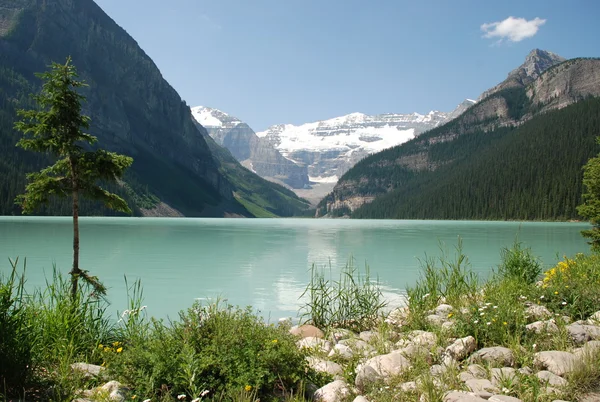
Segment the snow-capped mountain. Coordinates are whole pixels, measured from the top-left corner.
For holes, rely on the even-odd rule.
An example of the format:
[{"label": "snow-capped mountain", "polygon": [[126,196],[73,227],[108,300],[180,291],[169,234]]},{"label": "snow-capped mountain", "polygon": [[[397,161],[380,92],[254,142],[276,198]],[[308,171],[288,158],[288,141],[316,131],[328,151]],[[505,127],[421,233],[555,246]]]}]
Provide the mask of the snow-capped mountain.
[{"label": "snow-capped mountain", "polygon": [[306,167],[285,158],[267,141],[258,137],[248,125],[235,117],[217,109],[203,106],[192,107],[192,115],[196,122],[205,127],[209,135],[220,145],[228,149],[234,157],[246,167],[265,179],[284,184],[294,189],[310,187]]},{"label": "snow-capped mountain", "polygon": [[441,125],[454,118],[476,102],[472,100],[466,100],[451,112],[432,111],[427,114],[392,114],[368,115],[361,113],[353,113],[348,115],[296,126],[291,124],[275,125],[262,132],[257,133],[258,137],[265,139],[281,152],[283,156],[297,163],[304,164],[308,167],[308,174],[312,182],[334,183],[357,162],[368,155],[403,143],[426,131]]}]

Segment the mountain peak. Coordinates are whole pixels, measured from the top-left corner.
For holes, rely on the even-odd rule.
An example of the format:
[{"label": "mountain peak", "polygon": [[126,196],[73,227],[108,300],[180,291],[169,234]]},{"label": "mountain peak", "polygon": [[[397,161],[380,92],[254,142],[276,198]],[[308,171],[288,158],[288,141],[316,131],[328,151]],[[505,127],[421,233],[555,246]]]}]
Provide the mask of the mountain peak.
[{"label": "mountain peak", "polygon": [[526,84],[538,78],[542,72],[549,68],[566,60],[566,59],[554,53],[539,49],[533,49],[526,57],[524,63],[509,73],[508,77],[511,78],[513,77],[519,80],[522,84]]}]

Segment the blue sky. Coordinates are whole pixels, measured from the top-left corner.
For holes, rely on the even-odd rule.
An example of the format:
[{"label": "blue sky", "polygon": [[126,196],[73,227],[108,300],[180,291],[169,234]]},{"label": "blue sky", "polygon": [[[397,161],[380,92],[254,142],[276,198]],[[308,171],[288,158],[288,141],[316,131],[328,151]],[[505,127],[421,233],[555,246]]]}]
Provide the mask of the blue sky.
[{"label": "blue sky", "polygon": [[583,56],[600,57],[600,0],[514,0],[499,1],[477,0],[411,0],[252,0],[94,0],[132,36],[155,62],[167,80],[190,106],[203,105],[218,108],[241,119],[259,132],[274,124],[290,123],[299,124],[357,112],[368,114],[426,112],[433,110],[450,111],[465,98],[476,98],[481,92],[503,80],[509,71],[521,64],[528,52],[534,48],[549,50],[568,58]]}]

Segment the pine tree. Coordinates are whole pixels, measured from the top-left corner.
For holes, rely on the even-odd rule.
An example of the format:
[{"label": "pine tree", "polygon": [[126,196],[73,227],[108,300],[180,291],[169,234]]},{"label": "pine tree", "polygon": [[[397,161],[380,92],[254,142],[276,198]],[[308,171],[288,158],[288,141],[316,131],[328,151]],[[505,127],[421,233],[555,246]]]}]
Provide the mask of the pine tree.
[{"label": "pine tree", "polygon": [[69,57],[64,65],[53,63],[49,71],[36,75],[44,81],[41,92],[33,97],[40,110],[18,110],[22,120],[15,123],[15,128],[23,133],[23,137],[16,145],[25,149],[42,153],[49,153],[58,159],[54,164],[36,172],[28,174],[25,194],[18,196],[16,202],[21,205],[23,213],[31,213],[40,205],[48,203],[52,196],[72,198],[73,233],[73,263],[71,273],[71,289],[73,301],[77,296],[79,278],[92,285],[97,293],[103,295],[106,290],[96,276],[91,276],[79,267],[79,196],[100,201],[109,208],[128,213],[132,213],[126,202],[120,197],[103,189],[99,183],[114,181],[123,176],[124,172],[133,162],[133,158],[100,149],[93,150],[91,146],[98,140],[82,130],[89,129],[90,118],[82,114],[81,102],[86,99],[76,89],[86,86],[83,81],[78,81],[76,70]]}]

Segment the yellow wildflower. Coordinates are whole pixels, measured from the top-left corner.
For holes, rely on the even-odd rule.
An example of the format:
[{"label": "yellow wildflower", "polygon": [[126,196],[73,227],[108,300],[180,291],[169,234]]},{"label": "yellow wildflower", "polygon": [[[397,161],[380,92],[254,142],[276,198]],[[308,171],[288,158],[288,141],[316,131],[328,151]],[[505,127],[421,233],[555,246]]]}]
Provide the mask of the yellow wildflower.
[{"label": "yellow wildflower", "polygon": [[119,342],[113,342],[113,346],[116,347],[120,346],[121,343]]},{"label": "yellow wildflower", "polygon": [[560,292],[556,291],[554,293],[555,295],[559,295],[557,294]]},{"label": "yellow wildflower", "polygon": [[98,347],[99,349],[103,349],[105,347],[101,344],[99,344]]},{"label": "yellow wildflower", "polygon": [[277,339],[273,339],[272,342],[273,343],[275,344],[279,341]]},{"label": "yellow wildflower", "polygon": [[503,322],[503,326],[504,324],[506,327],[507,323],[508,322]]},{"label": "yellow wildflower", "polygon": [[123,350],[123,348],[121,347],[117,348],[116,351],[117,353],[121,353]]},{"label": "yellow wildflower", "polygon": [[245,388],[244,388],[246,392],[248,392],[252,390],[252,386],[248,385],[246,385]]},{"label": "yellow wildflower", "polygon": [[112,349],[110,347],[104,347],[104,352],[108,352]]},{"label": "yellow wildflower", "polygon": [[451,318],[453,315],[453,313],[449,313],[448,316],[448,318]]}]

